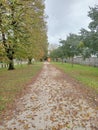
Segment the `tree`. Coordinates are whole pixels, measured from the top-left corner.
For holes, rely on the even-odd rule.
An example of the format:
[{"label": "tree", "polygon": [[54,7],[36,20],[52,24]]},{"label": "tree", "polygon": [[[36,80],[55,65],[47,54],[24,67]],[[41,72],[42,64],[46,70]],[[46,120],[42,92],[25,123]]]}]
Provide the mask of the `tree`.
[{"label": "tree", "polygon": [[75,55],[79,55],[79,46],[80,40],[80,36],[79,36],[75,34],[69,34],[69,37],[68,35],[66,40],[61,40],[60,43],[62,43],[62,51],[65,53],[63,53],[66,58],[71,58],[72,60],[72,67],[73,65],[73,59]]},{"label": "tree", "polygon": [[84,43],[84,45],[86,49],[84,49],[85,54],[87,49],[87,56],[89,52],[89,56],[92,54],[96,55],[98,52],[98,5],[97,5],[93,8],[90,7],[90,11],[88,13],[89,18],[90,17],[92,21],[90,22],[88,28],[89,26],[90,31],[88,31],[85,29],[81,29],[81,39]]},{"label": "tree", "polygon": [[44,51],[46,51],[47,45],[46,26],[46,24],[44,20],[44,4],[42,0],[34,1],[36,0],[5,0],[7,1],[1,0],[0,3],[0,26],[1,42],[5,51],[6,57],[8,58],[9,62],[9,70],[15,69],[14,68],[13,59],[16,58],[28,58],[30,62],[33,56],[33,58],[37,56],[34,55],[39,55],[40,51],[39,46],[41,46],[41,51],[43,47],[43,53],[41,56],[45,55],[44,54]]},{"label": "tree", "polygon": [[45,55],[46,55],[47,51],[47,35],[46,24],[45,20],[44,11],[45,6],[44,5],[43,0],[33,1],[33,4],[31,0],[29,0],[29,3],[28,1],[24,1],[24,3],[26,6],[25,14],[27,14],[23,17],[26,17],[24,18],[29,20],[27,22],[25,19],[25,23],[29,32],[30,36],[26,39],[25,44],[26,42],[25,46],[26,56],[28,60],[28,64],[31,64],[32,58],[36,59],[40,59],[41,58]]},{"label": "tree", "polygon": [[89,27],[90,31],[89,31],[85,29],[81,29],[81,40],[83,41],[84,45],[84,47],[82,55],[84,59],[87,58],[91,57],[92,53],[93,55],[97,55],[98,51],[98,6],[97,5],[93,8],[90,7],[90,11],[88,13],[89,18],[90,17],[92,21],[89,23]]},{"label": "tree", "polygon": [[0,46],[0,62],[3,62],[6,58],[5,51],[1,43]]},{"label": "tree", "polygon": [[15,49],[17,45],[18,42],[20,42],[21,35],[21,31],[22,31],[20,27],[20,26],[22,22],[20,22],[21,20],[21,13],[22,13],[21,9],[20,5],[21,6],[18,1],[19,0],[10,0],[4,1],[2,0],[0,3],[0,30],[1,30],[0,32],[2,36],[2,43],[5,50],[6,56],[8,58],[9,62],[9,68],[7,69],[11,70],[14,69],[13,58],[14,60]]},{"label": "tree", "polygon": [[89,27],[91,31],[98,31],[98,5],[95,5],[95,7],[90,7],[90,11],[88,13],[89,18],[90,17],[92,21],[90,22]]},{"label": "tree", "polygon": [[74,56],[81,54],[80,53],[80,46],[79,48],[80,44],[80,36],[75,34],[69,34],[69,37],[68,35],[66,40],[61,40],[59,41],[61,45],[62,46],[60,46],[52,51],[51,50],[50,56],[53,58],[61,58],[63,62],[64,57],[65,58],[71,58],[72,60],[72,67],[73,65],[73,60]]}]

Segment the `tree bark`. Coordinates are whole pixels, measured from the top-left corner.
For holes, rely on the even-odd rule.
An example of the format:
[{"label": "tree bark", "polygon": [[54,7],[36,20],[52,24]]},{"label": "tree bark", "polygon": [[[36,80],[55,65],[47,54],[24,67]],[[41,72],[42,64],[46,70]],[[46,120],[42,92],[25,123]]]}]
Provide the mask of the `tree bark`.
[{"label": "tree bark", "polygon": [[73,68],[74,61],[74,57],[72,57],[72,66]]},{"label": "tree bark", "polygon": [[13,48],[10,47],[6,49],[7,56],[9,60],[9,65],[8,70],[12,70],[15,69],[14,66],[14,61],[13,63],[14,57],[14,52]]},{"label": "tree bark", "polygon": [[4,31],[3,31],[1,23],[3,22],[1,21],[0,25],[1,29],[2,37],[3,44],[5,49],[6,55],[9,60],[9,65],[8,70],[13,70],[14,68],[13,58],[14,52],[12,48],[11,50],[11,47],[6,44],[6,40]]},{"label": "tree bark", "polygon": [[14,70],[15,69],[14,66],[13,60],[12,58],[9,62],[9,65],[8,70]]},{"label": "tree bark", "polygon": [[32,58],[28,58],[28,63],[29,65],[32,64]]}]

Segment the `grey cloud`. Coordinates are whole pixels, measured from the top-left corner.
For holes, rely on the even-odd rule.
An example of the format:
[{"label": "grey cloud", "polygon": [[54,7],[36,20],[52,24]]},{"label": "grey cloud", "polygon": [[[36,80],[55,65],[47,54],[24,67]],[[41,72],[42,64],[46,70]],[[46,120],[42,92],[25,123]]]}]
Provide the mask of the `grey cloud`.
[{"label": "grey cloud", "polygon": [[58,41],[60,37],[64,39],[68,33],[78,33],[81,28],[83,27],[87,29],[87,27],[90,21],[90,19],[87,15],[89,10],[89,6],[91,6],[91,7],[95,5],[96,4],[98,4],[98,0],[46,0],[46,14],[50,17],[47,19],[48,25],[48,36],[49,42],[53,43],[57,43],[57,41]]}]

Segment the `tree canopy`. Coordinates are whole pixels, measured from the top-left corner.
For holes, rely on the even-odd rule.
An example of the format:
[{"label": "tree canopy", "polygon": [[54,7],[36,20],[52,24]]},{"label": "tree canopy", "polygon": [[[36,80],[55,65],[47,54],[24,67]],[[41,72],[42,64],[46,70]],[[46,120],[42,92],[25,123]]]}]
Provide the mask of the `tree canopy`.
[{"label": "tree canopy", "polygon": [[1,0],[0,3],[0,55],[1,57],[4,53],[9,62],[9,70],[12,69],[14,69],[13,59],[18,58],[28,59],[30,63],[32,59],[32,58],[39,59],[43,57],[47,52],[47,29],[46,24],[44,11],[45,7],[44,2],[43,0],[36,0],[38,1],[32,0]]}]

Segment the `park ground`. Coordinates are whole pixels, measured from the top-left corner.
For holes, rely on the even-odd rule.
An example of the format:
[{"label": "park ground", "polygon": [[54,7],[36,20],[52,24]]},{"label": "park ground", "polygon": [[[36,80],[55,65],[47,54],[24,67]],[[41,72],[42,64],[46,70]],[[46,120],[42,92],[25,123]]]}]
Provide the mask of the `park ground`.
[{"label": "park ground", "polygon": [[0,130],[98,130],[98,95],[89,88],[87,88],[83,85],[81,84],[77,81],[72,78],[71,78],[62,71],[50,64],[46,62],[45,61],[43,68],[38,77],[37,76],[35,81],[29,85],[27,93],[19,98],[17,98],[14,105],[15,105],[14,109],[11,112],[11,113],[6,116],[6,112],[2,120],[2,122],[0,126]]}]

